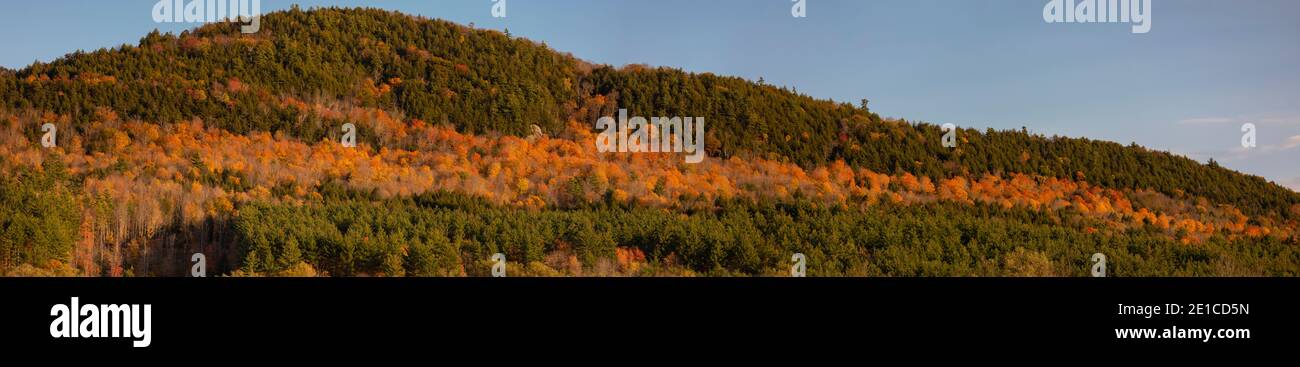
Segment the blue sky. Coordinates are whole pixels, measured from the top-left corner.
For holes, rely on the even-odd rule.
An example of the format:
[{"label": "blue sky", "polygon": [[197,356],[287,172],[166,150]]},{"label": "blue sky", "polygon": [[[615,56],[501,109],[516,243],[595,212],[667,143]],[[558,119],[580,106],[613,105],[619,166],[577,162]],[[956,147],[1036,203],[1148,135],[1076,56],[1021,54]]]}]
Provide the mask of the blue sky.
[{"label": "blue sky", "polygon": [[[1035,132],[1139,144],[1204,160],[1212,158],[1229,168],[1260,175],[1300,190],[1300,19],[1300,2],[1291,0],[1153,0],[1151,32],[1133,35],[1128,24],[1047,24],[1041,15],[1048,0],[807,0],[807,18],[791,17],[791,0],[507,0],[507,18],[491,17],[492,0],[296,1],[305,8],[317,5],[372,6],[509,31],[593,62],[617,65],[641,63],[745,77],[793,87],[816,97],[854,102],[868,97],[873,110],[886,116],[980,128],[1019,129],[1022,125]],[[37,60],[48,61],[78,49],[90,50],[135,42],[149,30],[180,31],[194,24],[156,24],[149,13],[156,0],[95,1],[6,2],[0,20],[9,30],[0,43],[0,65],[17,69]],[[1245,122],[1257,125],[1258,147],[1241,148],[1241,127]],[[287,8],[293,1],[263,0],[264,11]]]}]

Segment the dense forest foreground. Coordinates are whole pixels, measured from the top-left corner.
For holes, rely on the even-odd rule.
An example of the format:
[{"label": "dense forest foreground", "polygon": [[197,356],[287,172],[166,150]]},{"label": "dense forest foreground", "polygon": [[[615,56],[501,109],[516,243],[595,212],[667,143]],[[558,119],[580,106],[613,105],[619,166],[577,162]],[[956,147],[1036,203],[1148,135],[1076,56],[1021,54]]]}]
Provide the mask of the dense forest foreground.
[{"label": "dense forest foreground", "polygon": [[[947,132],[936,125],[880,117],[867,106],[815,99],[794,90],[736,78],[635,65],[618,68],[590,63],[511,34],[373,9],[296,9],[264,15],[261,32],[241,35],[236,24],[213,24],[179,34],[151,33],[136,44],[76,54],[0,74],[0,274],[12,276],[188,276],[193,253],[204,253],[209,275],[260,276],[489,276],[497,253],[505,254],[511,276],[787,276],[795,254],[804,254],[809,276],[1088,276],[1094,253],[1103,253],[1111,276],[1300,276],[1300,195],[1265,179],[1134,145],[1006,131],[958,129],[952,148],[940,143]],[[621,109],[643,116],[705,116],[705,161],[690,165],[674,154],[599,153],[594,122]]]}]

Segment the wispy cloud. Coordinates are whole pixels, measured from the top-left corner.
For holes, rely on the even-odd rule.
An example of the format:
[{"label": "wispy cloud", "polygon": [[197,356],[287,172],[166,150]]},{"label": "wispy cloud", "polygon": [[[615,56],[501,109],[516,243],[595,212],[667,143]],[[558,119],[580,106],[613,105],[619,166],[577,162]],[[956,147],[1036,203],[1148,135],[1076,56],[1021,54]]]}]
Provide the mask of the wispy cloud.
[{"label": "wispy cloud", "polygon": [[1188,125],[1197,125],[1220,124],[1225,124],[1230,123],[1237,120],[1231,118],[1219,117],[1201,117],[1199,118],[1194,118],[1186,119],[1178,121],[1179,124]]},{"label": "wispy cloud", "polygon": [[1285,187],[1287,187],[1295,191],[1300,192],[1300,176],[1299,176],[1283,180],[1277,183]]},{"label": "wispy cloud", "polygon": [[1285,141],[1282,145],[1282,150],[1292,149],[1300,146],[1300,135],[1295,135],[1297,136],[1292,136]]},{"label": "wispy cloud", "polygon": [[[1277,144],[1264,144],[1259,147],[1258,150],[1265,153],[1284,151],[1300,147],[1300,135],[1292,136]],[[1233,149],[1242,153],[1247,153],[1252,149],[1244,149],[1239,150]]]},{"label": "wispy cloud", "polygon": [[1284,125],[1289,126],[1300,126],[1300,116],[1288,116],[1284,117],[1277,117],[1263,118],[1259,119],[1260,123],[1263,124]]},{"label": "wispy cloud", "polygon": [[1278,116],[1258,115],[1260,116],[1238,117],[1223,117],[1219,116],[1197,117],[1180,120],[1177,123],[1181,125],[1205,125],[1234,124],[1234,125],[1250,123],[1261,125],[1300,126],[1300,115],[1282,116]]}]

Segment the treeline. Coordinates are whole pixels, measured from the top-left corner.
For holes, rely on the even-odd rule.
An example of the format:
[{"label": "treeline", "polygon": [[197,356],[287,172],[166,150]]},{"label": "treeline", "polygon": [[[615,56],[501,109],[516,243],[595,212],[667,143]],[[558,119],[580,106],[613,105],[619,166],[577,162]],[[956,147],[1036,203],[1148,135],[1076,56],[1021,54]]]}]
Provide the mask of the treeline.
[{"label": "treeline", "polygon": [[1278,215],[1288,219],[1300,219],[1300,194],[1258,176],[1242,174],[1214,164],[1205,164],[1166,152],[1149,150],[1134,144],[1127,146],[1111,142],[1074,138],[1033,136],[1023,132],[961,129],[957,135],[961,141],[955,149],[943,148],[937,140],[944,134],[938,126],[923,124],[904,126],[885,124],[861,124],[853,130],[854,143],[837,147],[834,154],[857,166],[888,172],[903,171],[933,177],[992,174],[1002,176],[1012,172],[1083,181],[1111,188],[1151,189],[1179,198],[1205,198],[1217,204],[1231,204],[1251,215],[1268,216]]},{"label": "treeline", "polygon": [[[347,103],[398,111],[403,122],[447,123],[469,133],[500,132],[526,136],[534,123],[547,131],[560,131],[567,119],[587,123],[625,107],[635,115],[704,116],[707,122],[706,148],[713,157],[748,156],[790,160],[806,167],[845,159],[850,165],[893,174],[906,172],[936,178],[964,175],[1019,173],[1083,180],[1109,187],[1153,189],[1174,196],[1186,195],[1234,205],[1251,214],[1300,218],[1300,195],[1267,181],[1164,152],[1091,140],[1034,136],[1021,131],[961,131],[957,150],[940,146],[942,131],[935,125],[885,120],[868,110],[865,99],[859,106],[814,99],[794,91],[739,79],[660,68],[593,66],[539,44],[496,31],[482,30],[380,10],[327,8],[305,11],[295,8],[266,15],[260,34],[241,35],[236,24],[213,24],[177,35],[152,33],[133,46],[76,53],[47,64],[39,63],[13,73],[0,72],[0,97],[10,109],[48,111],[70,117],[72,129],[83,129],[99,108],[108,107],[127,118],[159,123],[200,118],[210,125],[241,134],[253,131],[277,132],[310,141],[337,135],[338,117],[320,116],[284,99],[326,104]],[[362,133],[361,141],[379,145],[374,133]]]},{"label": "treeline", "polygon": [[1217,203],[1232,204],[1252,215],[1278,215],[1290,219],[1300,219],[1300,194],[1258,177],[1235,172],[1214,164],[1205,165],[1188,158],[1141,147],[1087,139],[1037,136],[1021,131],[959,129],[957,148],[942,147],[941,140],[945,133],[938,125],[883,119],[861,106],[819,101],[790,91],[739,79],[665,69],[626,68],[620,71],[603,66],[584,79],[584,86],[598,94],[618,99],[607,104],[655,115],[707,116],[706,145],[711,156],[727,157],[736,155],[791,160],[805,167],[823,165],[841,158],[854,167],[895,174],[907,173],[937,178],[991,174],[1001,176],[1017,173],[1084,181],[1112,188],[1151,189],[1177,197],[1203,197]]},{"label": "treeline", "polygon": [[[239,274],[292,274],[303,267],[331,275],[381,275],[394,276],[489,275],[492,253],[505,253],[512,270],[534,275],[624,274],[643,275],[788,276],[793,253],[805,253],[810,276],[1087,276],[1092,253],[1106,254],[1111,275],[1119,276],[1300,276],[1300,256],[1294,239],[1265,238],[1230,241],[1218,235],[1202,246],[1181,245],[1154,228],[1136,229],[1112,236],[1082,231],[1060,223],[1079,219],[1067,211],[1039,212],[982,205],[970,206],[942,203],[911,206],[885,205],[863,210],[798,201],[716,200],[714,210],[678,212],[605,202],[570,210],[534,210],[494,206],[480,199],[449,193],[432,193],[406,199],[386,200],[355,194],[332,194],[321,202],[301,206],[285,204],[252,204],[241,209],[236,224],[246,259]],[[627,254],[643,254],[630,260]]]}]

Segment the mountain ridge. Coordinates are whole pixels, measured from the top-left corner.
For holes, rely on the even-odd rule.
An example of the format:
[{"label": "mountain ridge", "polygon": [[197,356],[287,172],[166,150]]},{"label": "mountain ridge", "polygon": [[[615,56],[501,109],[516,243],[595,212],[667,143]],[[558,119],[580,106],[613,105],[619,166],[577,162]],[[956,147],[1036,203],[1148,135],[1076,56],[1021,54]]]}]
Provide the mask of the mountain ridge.
[{"label": "mountain ridge", "polygon": [[[1237,173],[1169,153],[1083,138],[1020,136],[1020,132],[962,129],[963,138],[975,141],[950,151],[937,144],[942,133],[936,125],[914,124],[886,144],[875,144],[878,134],[894,132],[877,113],[845,103],[819,99],[738,78],[685,72],[677,69],[594,65],[536,43],[491,30],[477,30],[447,22],[380,10],[326,8],[307,11],[293,9],[266,15],[263,33],[242,36],[233,24],[211,24],[175,36],[152,33],[135,46],[73,54],[46,64],[35,64],[15,72],[5,97],[12,109],[34,108],[74,115],[74,121],[86,122],[96,106],[110,106],[130,118],[166,122],[201,116],[237,133],[283,130],[312,141],[327,134],[321,130],[289,125],[293,114],[236,97],[230,111],[215,101],[195,101],[189,96],[225,79],[235,78],[243,84],[270,89],[274,93],[361,99],[362,104],[400,111],[419,120],[452,124],[469,133],[501,132],[519,136],[530,134],[528,125],[536,124],[551,132],[563,129],[567,119],[590,123],[621,108],[644,114],[706,116],[712,132],[706,145],[710,155],[725,158],[736,154],[777,155],[808,166],[844,158],[852,166],[892,172],[906,171],[935,177],[960,173],[946,166],[953,162],[973,174],[1008,172],[1030,173],[1056,177],[1074,177],[1080,172],[1098,184],[1114,187],[1155,189],[1170,194],[1181,191],[1240,206],[1258,214],[1263,207],[1285,207],[1300,203],[1300,194],[1257,176]],[[118,95],[132,91],[106,88],[30,88],[19,80],[37,78],[94,79],[105,74],[125,83],[145,83],[135,90],[154,96],[154,101],[127,101]],[[1088,154],[1105,155],[1087,162],[1052,162],[1051,157],[1069,157],[1079,159]],[[88,97],[71,103],[43,93],[77,93]],[[189,80],[187,88],[159,87],[157,82]],[[329,33],[322,29],[377,29],[373,32]],[[1150,176],[1173,182],[1124,175],[1154,168]],[[134,57],[147,66],[132,68],[123,57]],[[1023,150],[1032,156],[1022,164],[1013,161]],[[229,63],[202,68],[193,65],[225,61]],[[1002,151],[1000,143],[1021,151]],[[346,51],[352,40],[355,51]]]},{"label": "mountain ridge", "polygon": [[[1244,274],[1240,264],[1269,262],[1270,272],[1290,271],[1300,195],[1261,178],[1139,146],[1013,131],[960,129],[956,148],[942,147],[940,126],[883,118],[868,109],[737,78],[661,67],[596,65],[507,34],[376,9],[293,9],[264,15],[261,33],[244,35],[232,24],[211,24],[175,35],[153,32],[133,46],[79,53],[0,75],[0,121],[9,132],[0,143],[0,165],[18,178],[5,181],[7,203],[57,197],[61,205],[33,216],[64,223],[53,250],[6,257],[6,264],[69,260],[89,274],[170,273],[155,252],[201,250],[215,254],[223,270],[276,275],[307,264],[332,274],[476,274],[491,249],[504,249],[513,258],[579,270],[632,249],[668,267],[683,263],[694,272],[766,274],[784,250],[808,251],[816,261],[838,264],[829,274],[989,274],[1008,267],[1024,273],[1077,274],[1073,269],[1042,270],[1044,260],[1060,268],[1086,257],[1066,239],[1109,246],[1124,241],[1147,243],[1164,256],[1202,261],[1169,273],[1148,262],[1141,274]],[[600,116],[614,116],[619,108],[641,115],[707,117],[704,169],[653,156],[594,154],[592,125]],[[610,218],[651,217],[669,227],[746,230],[724,238],[654,237],[631,229],[609,239],[586,231],[609,211],[627,211]],[[951,267],[906,263],[909,240],[942,241],[964,252],[989,242],[1024,238],[1055,243],[1016,251],[998,245]],[[849,227],[818,227],[818,237],[798,238],[764,221],[801,217],[820,218],[961,233],[946,237],[898,237],[896,233],[864,234]],[[555,221],[567,229],[531,228],[531,234],[500,238],[500,228],[454,229],[468,224],[443,218],[454,213],[512,223],[518,216]],[[428,204],[418,199],[447,189],[500,206]],[[301,237],[283,237],[258,223],[331,223],[338,231],[300,229]],[[410,208],[414,216],[395,223],[368,207],[385,204]],[[853,257],[888,248],[899,262],[884,268]],[[59,127],[59,147],[47,150],[37,147],[45,122]],[[344,122],[360,127],[357,150],[337,145]],[[427,225],[452,226],[404,245],[398,234],[419,232]],[[348,211],[365,211],[368,230],[337,219]],[[644,206],[682,213],[690,223],[679,223]],[[879,222],[873,217],[908,212],[909,222]],[[30,221],[0,221],[18,236]],[[364,251],[357,263],[336,258],[341,251]],[[974,207],[958,226],[940,220]],[[1141,248],[1112,247],[1140,262]],[[81,191],[42,193],[47,184]],[[756,240],[789,236],[792,245]],[[306,217],[290,217],[297,207],[312,209]],[[727,219],[728,210],[755,220]],[[858,209],[868,218],[843,214]]]}]

